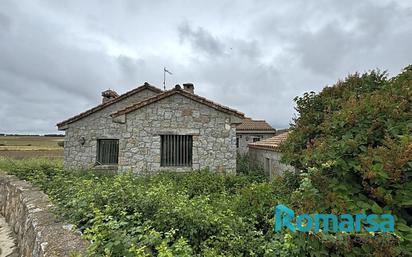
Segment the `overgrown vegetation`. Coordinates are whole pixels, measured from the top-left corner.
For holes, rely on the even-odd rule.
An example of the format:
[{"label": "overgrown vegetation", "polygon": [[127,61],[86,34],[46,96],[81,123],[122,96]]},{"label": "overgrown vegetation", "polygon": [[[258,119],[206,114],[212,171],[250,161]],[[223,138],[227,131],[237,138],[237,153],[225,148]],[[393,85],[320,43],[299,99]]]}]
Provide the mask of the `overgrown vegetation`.
[{"label": "overgrown vegetation", "polygon": [[[269,182],[251,170],[246,157],[238,157],[238,176],[222,176],[205,171],[186,174],[165,173],[149,177],[138,177],[131,174],[105,175],[93,172],[65,172],[58,161],[29,160],[15,161],[0,159],[0,168],[31,182],[46,192],[57,206],[56,211],[83,232],[84,237],[92,242],[88,255],[93,256],[410,256],[412,247],[412,129],[412,65],[391,80],[383,73],[374,71],[362,75],[354,74],[317,94],[309,93],[296,99],[299,118],[295,119],[289,139],[283,146],[286,161],[303,170],[299,175],[287,173],[282,177]],[[395,233],[324,233],[294,233],[287,231],[273,233],[273,207],[280,203],[285,204],[297,213],[368,213],[390,213],[396,216],[396,228]]]},{"label": "overgrown vegetation", "polygon": [[[396,232],[391,235],[380,234],[319,235],[318,241],[322,249],[330,255],[353,252],[359,255],[373,254],[379,256],[410,255],[412,250],[412,103],[412,65],[397,76],[388,80],[386,73],[377,71],[361,74],[354,74],[317,94],[311,92],[295,99],[299,116],[292,126],[293,130],[283,148],[287,161],[304,171],[304,182],[299,186],[303,189],[292,200],[293,208],[301,213],[321,212],[326,213],[390,213],[396,216]],[[313,235],[308,235],[308,240],[312,241]]]},{"label": "overgrown vegetation", "polygon": [[293,190],[286,181],[289,177],[270,183],[255,176],[223,176],[206,171],[187,174],[166,173],[148,177],[138,177],[132,174],[104,175],[92,172],[65,172],[58,162],[35,160],[8,161],[0,158],[0,167],[22,179],[30,181],[46,192],[57,206],[58,213],[84,233],[84,237],[93,242],[89,250],[90,256],[259,256],[290,255],[291,249],[283,244],[284,236],[273,234],[273,207],[284,196],[290,194]]}]

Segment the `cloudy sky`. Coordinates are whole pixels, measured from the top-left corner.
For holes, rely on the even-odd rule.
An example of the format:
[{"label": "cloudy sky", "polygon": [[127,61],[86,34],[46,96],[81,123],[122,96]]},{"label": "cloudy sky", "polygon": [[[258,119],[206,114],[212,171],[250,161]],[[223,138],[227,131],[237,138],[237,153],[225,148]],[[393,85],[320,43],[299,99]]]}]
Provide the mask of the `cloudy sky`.
[{"label": "cloudy sky", "polygon": [[83,0],[60,1],[50,0],[0,0],[0,132],[15,133],[57,133],[55,124],[99,103],[101,91],[110,88],[123,93],[146,82],[162,87],[164,65],[174,74],[167,77],[167,88],[186,82],[194,82],[196,93],[243,112],[248,116],[269,121],[275,128],[286,128],[294,114],[294,97],[308,91],[316,91],[343,78],[350,73],[378,68],[394,76],[404,67],[412,62],[412,1],[343,0],[237,1],[214,0],[202,1],[143,1],[127,0],[123,1]]}]

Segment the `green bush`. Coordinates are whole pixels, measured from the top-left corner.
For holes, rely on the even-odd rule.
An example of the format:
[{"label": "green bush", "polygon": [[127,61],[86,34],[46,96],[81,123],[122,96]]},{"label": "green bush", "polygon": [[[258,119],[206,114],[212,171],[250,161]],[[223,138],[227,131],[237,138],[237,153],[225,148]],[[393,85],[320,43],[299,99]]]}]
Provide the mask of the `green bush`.
[{"label": "green bush", "polygon": [[[60,163],[41,160],[25,160],[10,162],[0,158],[0,167],[22,179],[30,181],[45,191],[57,206],[57,213],[70,222],[83,232],[83,236],[92,242],[89,251],[89,256],[266,256],[272,256],[277,249],[271,249],[276,245],[281,245],[284,238],[275,236],[272,231],[273,223],[273,207],[276,203],[274,196],[281,189],[277,185],[266,182],[257,181],[255,177],[226,175],[220,175],[205,171],[184,174],[166,173],[148,177],[139,177],[132,174],[104,175],[94,172],[69,172],[62,169]],[[287,249],[278,250],[286,255],[291,252]]]},{"label": "green bush", "polygon": [[236,164],[237,174],[246,176],[253,180],[258,181],[265,181],[266,179],[265,174],[262,167],[257,167],[252,163],[250,158],[248,154],[237,154],[237,159]]},{"label": "green bush", "polygon": [[[396,219],[396,230],[394,234],[376,235],[372,241],[369,234],[355,235],[330,242],[323,237],[317,240],[329,255],[339,253],[346,255],[350,251],[359,255],[371,254],[379,256],[409,255],[412,247],[412,65],[397,76],[388,80],[385,72],[373,71],[362,75],[354,74],[317,94],[311,92],[295,99],[297,104],[296,109],[300,116],[294,120],[288,140],[283,144],[284,158],[287,162],[303,170],[301,188],[292,195],[291,200],[299,211],[305,213],[314,211],[328,213],[392,213]],[[359,245],[359,241],[365,242]]]}]

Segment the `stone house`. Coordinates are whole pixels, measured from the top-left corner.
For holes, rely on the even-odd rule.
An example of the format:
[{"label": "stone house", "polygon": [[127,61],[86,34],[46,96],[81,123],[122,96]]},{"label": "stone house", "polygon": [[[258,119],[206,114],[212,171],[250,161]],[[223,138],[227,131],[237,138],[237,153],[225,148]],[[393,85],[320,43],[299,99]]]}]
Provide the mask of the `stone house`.
[{"label": "stone house", "polygon": [[236,171],[236,126],[242,122],[244,114],[235,110],[211,101],[195,94],[193,84],[183,84],[183,90],[178,84],[173,90],[163,91],[145,82],[145,84],[124,94],[120,95],[110,89],[102,93],[103,99],[101,104],[75,116],[57,124],[58,129],[65,131],[64,152],[64,166],[68,169],[104,169],[122,171],[132,171],[136,173],[146,172],[151,173],[163,170],[188,171],[208,168],[216,171],[232,173]]},{"label": "stone house", "polygon": [[263,168],[266,176],[271,179],[275,176],[280,175],[287,170],[291,171],[295,171],[295,168],[292,166],[286,165],[280,162],[282,154],[279,150],[279,146],[287,139],[288,133],[289,132],[285,132],[276,136],[260,141],[248,144],[249,152],[248,152],[252,165],[256,167]]},{"label": "stone house", "polygon": [[247,116],[236,128],[236,140],[237,152],[242,155],[247,154],[248,150],[248,144],[262,140],[272,137],[276,135],[276,130],[269,125],[265,120],[254,120],[248,117]]}]

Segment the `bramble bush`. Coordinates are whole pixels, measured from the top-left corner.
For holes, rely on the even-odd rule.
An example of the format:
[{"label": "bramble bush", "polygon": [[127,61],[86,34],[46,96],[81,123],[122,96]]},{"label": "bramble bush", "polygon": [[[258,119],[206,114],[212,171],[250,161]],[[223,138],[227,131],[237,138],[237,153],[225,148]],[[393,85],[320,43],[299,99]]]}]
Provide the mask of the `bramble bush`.
[{"label": "bramble bush", "polygon": [[395,215],[396,231],[392,234],[351,234],[334,241],[325,240],[324,236],[318,239],[327,254],[390,256],[410,256],[412,251],[412,76],[412,65],[405,68],[401,74],[389,79],[385,72],[373,71],[363,74],[354,74],[332,86],[324,88],[320,93],[307,93],[302,97],[295,98],[299,117],[294,120],[289,138],[283,145],[284,160],[302,170],[306,186],[292,195],[293,207],[303,213],[321,212],[338,214],[343,213],[390,213]]},{"label": "bramble bush", "polygon": [[195,172],[187,174],[164,173],[148,177],[141,177],[127,173],[118,175],[102,174],[90,171],[64,171],[58,162],[35,160],[23,160],[10,163],[0,159],[0,168],[22,179],[29,181],[46,192],[57,207],[56,213],[76,226],[82,232],[84,237],[92,242],[88,252],[89,256],[257,256],[290,255],[293,251],[293,246],[283,247],[284,236],[273,234],[273,207],[279,200],[277,196],[290,194],[293,190],[287,182],[268,182],[255,176],[235,175],[220,175],[205,171]]}]

